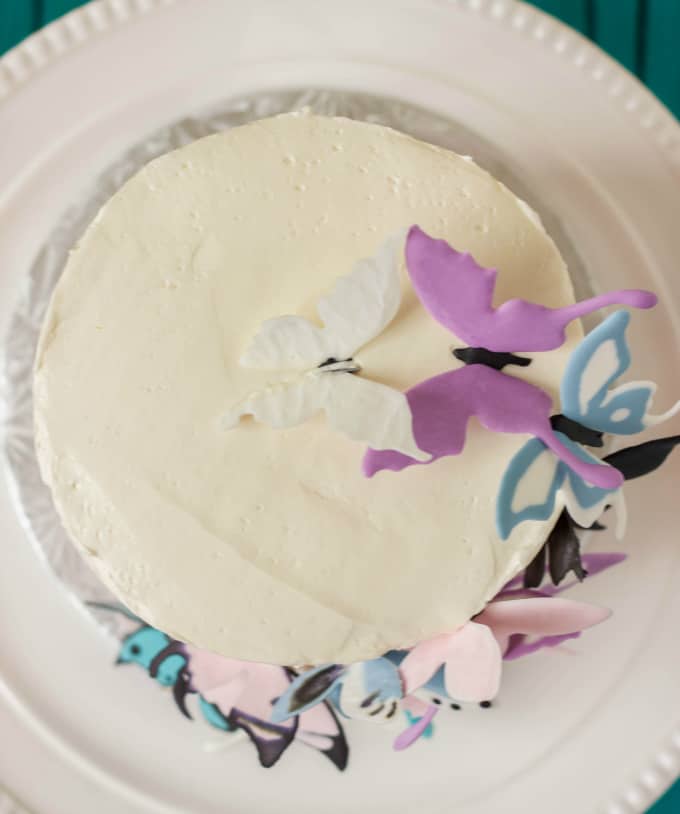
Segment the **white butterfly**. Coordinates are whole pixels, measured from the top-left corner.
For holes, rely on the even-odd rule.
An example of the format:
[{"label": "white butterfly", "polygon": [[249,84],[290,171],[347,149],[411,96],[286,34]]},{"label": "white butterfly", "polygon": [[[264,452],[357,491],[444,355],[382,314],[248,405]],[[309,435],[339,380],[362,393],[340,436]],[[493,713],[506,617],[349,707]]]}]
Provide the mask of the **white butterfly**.
[{"label": "white butterfly", "polygon": [[396,450],[419,460],[429,460],[430,456],[419,449],[413,435],[411,410],[404,393],[357,375],[361,369],[353,357],[360,348],[380,334],[396,315],[401,301],[398,252],[402,251],[404,234],[386,241],[374,257],[358,261],[352,273],[339,279],[330,293],[318,301],[317,308],[323,327],[318,326],[300,316],[283,316],[265,321],[239,361],[242,366],[272,370],[297,371],[295,378],[253,393],[232,407],[223,418],[224,428],[236,427],[243,415],[251,415],[258,421],[275,428],[286,428],[299,425],[320,411],[324,411],[330,426],[354,440],[364,442],[375,450]]}]

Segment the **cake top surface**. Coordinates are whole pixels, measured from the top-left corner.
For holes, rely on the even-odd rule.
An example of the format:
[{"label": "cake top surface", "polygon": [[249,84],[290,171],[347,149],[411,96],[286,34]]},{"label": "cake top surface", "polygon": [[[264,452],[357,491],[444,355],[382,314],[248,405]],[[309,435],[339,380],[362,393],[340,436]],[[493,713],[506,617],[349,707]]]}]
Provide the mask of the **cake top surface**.
[{"label": "cake top surface", "polygon": [[[565,265],[532,211],[472,161],[382,127],[340,119],[292,114],[258,122],[201,140],[152,162],[110,199],[73,251],[46,318],[36,363],[35,387],[37,452],[66,528],[103,580],[143,619],[179,639],[231,657],[280,664],[351,662],[409,645],[463,624],[535,555],[551,524],[527,522],[501,541],[493,519],[503,469],[527,437],[489,433],[472,419],[463,455],[365,479],[360,466],[366,445],[346,439],[319,413],[298,426],[280,429],[246,418],[226,429],[223,417],[250,394],[291,381],[291,371],[246,367],[239,361],[265,321],[283,315],[297,315],[320,325],[316,305],[361,258],[375,256],[390,238],[403,267],[403,234],[413,223],[499,272],[494,301],[520,297],[554,307],[573,302]],[[404,392],[416,382],[462,365],[450,355],[454,337],[422,308],[401,268],[401,304],[387,327],[358,351],[359,376]],[[563,348],[534,356],[531,366],[512,373],[555,393],[579,329],[573,327]]]}]

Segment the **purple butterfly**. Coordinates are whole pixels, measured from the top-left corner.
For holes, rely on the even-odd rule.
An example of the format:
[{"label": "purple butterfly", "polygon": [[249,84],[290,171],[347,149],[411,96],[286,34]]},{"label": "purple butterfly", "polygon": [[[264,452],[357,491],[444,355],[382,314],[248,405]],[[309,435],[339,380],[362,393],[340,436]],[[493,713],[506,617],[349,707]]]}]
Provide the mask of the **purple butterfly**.
[{"label": "purple butterfly", "polygon": [[[444,241],[431,238],[416,225],[408,233],[405,250],[407,270],[418,298],[434,318],[454,334],[470,344],[469,351],[488,356],[496,353],[546,351],[560,347],[564,343],[566,326],[573,320],[608,305],[619,304],[640,308],[653,308],[657,300],[653,293],[637,290],[614,291],[570,306],[554,309],[517,299],[507,301],[495,309],[492,303],[497,271],[480,267],[469,254],[461,254]],[[445,456],[459,454],[464,447],[468,421],[474,415],[485,428],[498,432],[528,434],[537,437],[584,480],[603,489],[617,489],[622,483],[622,475],[613,467],[584,460],[560,441],[551,424],[552,400],[543,390],[473,358],[466,366],[433,377],[411,388],[406,394],[413,417],[413,433],[419,448],[432,456],[429,463]],[[363,473],[369,477],[382,470],[398,471],[420,462],[402,453],[369,449],[363,460]],[[509,363],[528,364],[527,360],[505,355],[501,360],[500,368]]]}]

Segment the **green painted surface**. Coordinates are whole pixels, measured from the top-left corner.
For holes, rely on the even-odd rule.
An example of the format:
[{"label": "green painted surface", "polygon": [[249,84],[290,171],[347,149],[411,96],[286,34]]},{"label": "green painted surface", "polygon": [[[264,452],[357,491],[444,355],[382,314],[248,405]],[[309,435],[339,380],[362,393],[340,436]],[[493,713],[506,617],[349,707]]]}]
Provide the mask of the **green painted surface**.
[{"label": "green painted surface", "polygon": [[34,29],[42,24],[42,20],[39,7],[31,0],[0,0],[0,54],[30,34]]},{"label": "green painted surface", "polygon": [[[676,115],[680,117],[680,0],[535,0],[534,5],[558,17],[592,38],[630,70],[637,73]],[[0,55],[38,27],[83,4],[77,0],[0,0]],[[680,814],[680,782],[650,810],[648,814]]]},{"label": "green painted surface", "polygon": [[606,51],[631,71],[637,72],[639,67],[640,51],[643,42],[642,38],[638,39],[640,16],[643,11],[643,0],[595,0],[592,4],[591,30],[590,35]]},{"label": "green painted surface", "polygon": [[645,49],[642,62],[642,76],[656,94],[662,98],[679,116],[680,106],[680,0],[647,0],[643,22],[648,45]]},{"label": "green painted surface", "polygon": [[42,8],[42,14],[44,22],[49,22],[83,4],[82,0],[79,2],[76,0],[38,0]]},{"label": "green painted surface", "polygon": [[583,33],[589,34],[590,23],[589,20],[592,9],[592,3],[588,0],[541,0],[541,2],[533,3],[543,10],[557,17]]}]

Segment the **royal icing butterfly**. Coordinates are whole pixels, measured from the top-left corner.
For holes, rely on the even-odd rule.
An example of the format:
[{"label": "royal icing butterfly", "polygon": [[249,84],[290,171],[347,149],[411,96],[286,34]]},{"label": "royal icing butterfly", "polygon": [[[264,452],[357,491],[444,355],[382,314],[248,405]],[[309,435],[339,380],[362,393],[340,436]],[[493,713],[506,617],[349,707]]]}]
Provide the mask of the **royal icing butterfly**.
[{"label": "royal icing butterfly", "polygon": [[[562,443],[585,461],[594,463],[598,459],[585,450],[579,440],[594,446],[602,446],[601,434],[632,435],[666,420],[680,411],[680,401],[660,416],[649,413],[656,387],[653,382],[632,382],[612,387],[630,366],[631,357],[625,335],[631,314],[620,311],[610,316],[586,336],[570,357],[561,385],[560,392],[563,416],[567,419],[563,432],[558,432]],[[622,536],[625,526],[625,507],[621,490],[603,489],[586,483],[580,475],[555,457],[540,440],[535,438],[527,442],[512,459],[504,475],[498,497],[496,523],[501,538],[506,539],[517,525],[526,520],[548,520],[559,503],[564,506],[573,520],[580,526],[590,527],[610,504],[616,506],[618,514],[617,536]],[[607,457],[615,465],[618,456],[625,470],[624,450]]]},{"label": "royal icing butterfly", "polygon": [[[515,659],[580,636],[581,632],[605,620],[611,614],[607,609],[558,597],[569,585],[560,588],[546,587],[542,592],[519,590],[510,583],[476,617],[453,631],[422,642],[409,650],[391,651],[382,657],[349,665],[327,664],[312,668],[300,674],[274,704],[271,721],[281,726],[298,716],[302,718],[318,705],[328,703],[344,717],[376,723],[389,723],[399,719],[399,711],[406,715],[410,725],[394,740],[394,749],[406,749],[423,735],[444,703],[460,711],[462,703],[488,707],[499,691],[503,660]],[[623,560],[623,555],[595,554],[584,558],[593,575]]]},{"label": "royal icing butterfly", "polygon": [[283,316],[265,321],[241,358],[240,364],[246,367],[294,372],[290,380],[253,393],[232,407],[222,419],[224,428],[233,428],[245,414],[276,429],[298,426],[320,411],[325,412],[329,426],[354,440],[368,443],[373,449],[394,449],[419,461],[426,461],[430,456],[420,450],[413,436],[412,418],[408,400],[403,393],[360,375],[361,368],[354,358],[357,351],[381,333],[397,314],[401,300],[399,261],[403,239],[402,235],[387,241],[374,257],[358,261],[352,273],[339,279],[330,293],[318,301],[317,309],[323,328],[299,316]]},{"label": "royal icing butterfly", "polygon": [[295,674],[284,667],[229,659],[178,641],[145,623],[124,607],[90,602],[91,607],[124,615],[137,625],[122,641],[117,661],[118,665],[139,664],[162,686],[170,688],[177,707],[186,718],[194,718],[186,700],[193,696],[200,718],[211,727],[224,733],[245,735],[255,748],[261,765],[266,768],[274,766],[293,743],[301,743],[317,751],[342,771],[348,763],[349,747],[337,716],[328,703],[318,703],[286,723],[272,722],[273,702],[288,691]]},{"label": "royal icing butterfly", "polygon": [[401,708],[402,684],[399,672],[395,665],[385,657],[382,657],[345,666],[336,664],[323,665],[307,671],[294,679],[286,691],[277,701],[273,708],[272,721],[282,723],[298,715],[304,715],[321,702],[328,701],[346,718],[361,719],[371,722],[380,722],[393,720]]},{"label": "royal icing butterfly", "polygon": [[567,307],[554,309],[517,299],[507,301],[495,309],[492,304],[497,272],[480,267],[469,254],[461,254],[442,240],[434,240],[415,225],[409,231],[406,243],[407,270],[418,298],[435,319],[457,336],[470,343],[471,347],[454,353],[467,365],[430,378],[406,392],[413,418],[413,431],[418,447],[432,456],[427,462],[399,451],[369,449],[364,457],[363,471],[369,477],[384,469],[397,471],[417,463],[429,463],[447,455],[458,455],[464,447],[468,422],[474,415],[486,429],[498,432],[533,435],[585,481],[602,489],[616,490],[622,482],[622,475],[614,468],[583,453],[555,432],[551,424],[552,400],[542,389],[501,372],[506,364],[527,364],[529,360],[513,356],[511,352],[546,351],[559,347],[565,341],[565,329],[569,322],[607,305],[623,304],[639,308],[651,308],[657,299],[649,292],[634,290],[615,291]]}]

